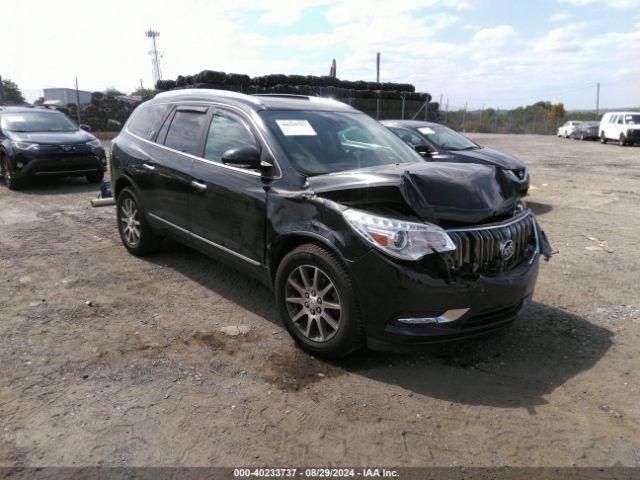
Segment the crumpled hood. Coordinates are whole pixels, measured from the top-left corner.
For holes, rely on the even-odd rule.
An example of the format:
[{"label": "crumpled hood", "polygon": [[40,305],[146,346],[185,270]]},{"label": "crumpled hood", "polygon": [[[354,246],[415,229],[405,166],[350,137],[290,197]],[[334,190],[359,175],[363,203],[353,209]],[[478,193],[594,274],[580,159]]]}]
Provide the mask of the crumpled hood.
[{"label": "crumpled hood", "polygon": [[19,141],[29,142],[52,145],[65,145],[85,143],[94,139],[95,137],[91,134],[83,130],[78,130],[74,132],[11,132],[12,139]]},{"label": "crumpled hood", "polygon": [[512,170],[525,168],[525,164],[518,158],[500,151],[488,148],[479,148],[481,149],[455,151],[447,152],[461,157],[470,162],[486,164],[494,164],[506,169]]},{"label": "crumpled hood", "polygon": [[[368,201],[372,204],[382,205],[386,202],[401,201],[420,219],[436,223],[451,222],[474,224],[488,221],[515,207],[520,198],[520,186],[500,168],[488,165],[435,162],[384,166],[357,172],[345,172],[309,177],[308,182],[310,187],[317,195],[331,199],[339,203],[354,204],[360,208],[365,208]],[[388,193],[396,191],[399,195]]]}]

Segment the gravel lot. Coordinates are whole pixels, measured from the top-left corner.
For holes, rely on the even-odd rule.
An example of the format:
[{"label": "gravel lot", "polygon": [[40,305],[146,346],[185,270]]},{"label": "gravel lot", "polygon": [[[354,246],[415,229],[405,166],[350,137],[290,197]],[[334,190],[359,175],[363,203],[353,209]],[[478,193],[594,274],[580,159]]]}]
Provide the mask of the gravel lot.
[{"label": "gravel lot", "polygon": [[79,178],[40,182],[18,193],[0,189],[0,465],[50,466],[55,465],[257,465],[534,466],[640,466],[640,295],[640,149],[538,136],[473,135],[481,143],[518,155],[530,165],[533,185],[529,201],[558,254],[542,265],[534,302],[524,318],[497,338],[410,355],[364,352],[332,364],[301,354],[279,323],[270,292],[254,281],[181,245],[167,243],[162,253],[146,259],[133,258],[119,243],[113,207],[92,209],[88,201],[96,195],[95,188]]}]

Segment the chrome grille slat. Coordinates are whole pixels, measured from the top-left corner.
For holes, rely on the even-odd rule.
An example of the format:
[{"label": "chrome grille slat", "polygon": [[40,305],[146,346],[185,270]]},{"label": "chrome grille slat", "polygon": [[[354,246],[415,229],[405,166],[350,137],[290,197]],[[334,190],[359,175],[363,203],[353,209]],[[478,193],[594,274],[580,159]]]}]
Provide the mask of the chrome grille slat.
[{"label": "chrome grille slat", "polygon": [[[522,262],[532,251],[531,247],[535,247],[534,219],[530,211],[519,217],[500,224],[483,225],[475,227],[451,229],[447,231],[456,247],[453,264],[458,269],[484,273],[497,273],[516,266]],[[512,256],[505,261],[501,256],[501,243],[506,240],[512,240],[514,251]]]}]

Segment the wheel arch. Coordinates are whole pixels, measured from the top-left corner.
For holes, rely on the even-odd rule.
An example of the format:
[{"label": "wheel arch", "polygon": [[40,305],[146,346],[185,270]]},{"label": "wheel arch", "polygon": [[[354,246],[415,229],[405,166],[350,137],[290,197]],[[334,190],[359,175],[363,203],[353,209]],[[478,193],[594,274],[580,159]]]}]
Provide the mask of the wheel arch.
[{"label": "wheel arch", "polygon": [[113,191],[114,199],[118,200],[117,199],[120,193],[123,189],[127,187],[131,187],[135,191],[137,191],[134,181],[127,175],[120,175],[113,186]]},{"label": "wheel arch", "polygon": [[271,247],[267,257],[267,265],[269,269],[269,275],[272,286],[275,287],[275,279],[278,267],[285,256],[294,249],[299,246],[310,243],[319,245],[336,255],[346,269],[349,270],[348,265],[343,255],[333,242],[329,239],[319,234],[311,232],[291,232],[279,238]]}]

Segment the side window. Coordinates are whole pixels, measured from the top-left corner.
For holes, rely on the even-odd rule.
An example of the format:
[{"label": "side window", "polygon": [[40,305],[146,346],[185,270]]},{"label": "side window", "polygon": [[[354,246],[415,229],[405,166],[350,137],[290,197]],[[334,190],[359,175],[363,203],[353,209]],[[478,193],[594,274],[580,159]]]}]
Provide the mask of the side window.
[{"label": "side window", "polygon": [[407,130],[399,128],[391,128],[392,131],[400,138],[414,147],[423,145],[426,143],[419,136]]},{"label": "side window", "polygon": [[624,116],[619,114],[617,123],[619,124],[623,124]]},{"label": "side window", "polygon": [[617,115],[613,115],[611,118],[609,123],[614,124],[612,123],[616,123],[617,119]]},{"label": "side window", "polygon": [[245,123],[233,115],[223,112],[216,112],[212,118],[206,140],[204,158],[216,162],[220,163],[224,152],[232,148],[244,147],[248,146],[253,147],[259,150],[259,146],[254,136]]},{"label": "side window", "polygon": [[164,119],[171,106],[171,105],[166,104],[144,105],[138,107],[133,114],[127,125],[128,130],[132,133],[148,140],[153,140],[161,123]]},{"label": "side window", "polygon": [[192,155],[201,155],[200,149],[202,134],[206,124],[207,114],[206,116],[207,109],[203,107],[202,111],[187,109],[178,109],[174,116],[168,131],[164,144],[167,147]]}]

